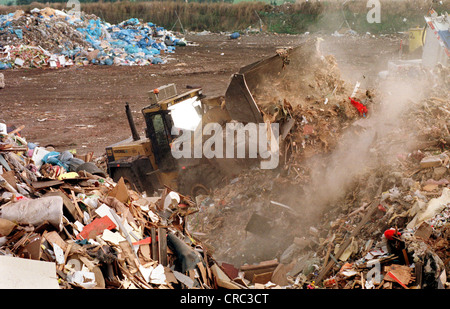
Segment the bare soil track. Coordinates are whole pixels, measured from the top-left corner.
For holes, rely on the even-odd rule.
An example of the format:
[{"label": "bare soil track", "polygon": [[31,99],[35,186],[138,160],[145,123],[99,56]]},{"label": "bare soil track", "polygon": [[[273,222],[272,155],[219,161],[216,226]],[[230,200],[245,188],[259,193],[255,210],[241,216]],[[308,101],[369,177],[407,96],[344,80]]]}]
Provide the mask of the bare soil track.
[{"label": "bare soil track", "polygon": [[[166,64],[147,66],[91,66],[56,69],[19,69],[4,71],[6,87],[0,91],[1,120],[12,126],[25,126],[21,133],[29,142],[37,143],[42,146],[53,145],[58,152],[75,148],[80,155],[93,151],[95,156],[103,155],[106,146],[131,136],[125,113],[125,102],[130,104],[138,130],[142,135],[144,130],[141,109],[149,104],[147,91],[168,83],[175,83],[179,92],[189,85],[201,86],[206,96],[224,95],[231,75],[243,66],[273,54],[280,47],[293,46],[305,39],[306,35],[272,35],[266,34],[244,35],[233,41],[227,35],[213,34],[205,35],[189,34],[185,37],[192,45],[184,47],[178,47],[174,53],[166,55],[169,59]],[[322,46],[324,54],[333,54],[336,58],[344,79],[353,82],[357,80],[370,87],[379,71],[386,68],[388,60],[397,57],[401,38],[364,36],[323,36]]]}]

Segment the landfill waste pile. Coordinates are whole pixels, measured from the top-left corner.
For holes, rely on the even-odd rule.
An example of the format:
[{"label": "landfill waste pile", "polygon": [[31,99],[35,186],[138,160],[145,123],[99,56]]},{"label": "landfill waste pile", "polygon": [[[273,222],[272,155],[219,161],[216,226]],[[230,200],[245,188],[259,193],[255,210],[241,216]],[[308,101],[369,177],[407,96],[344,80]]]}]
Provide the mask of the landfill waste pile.
[{"label": "landfill waste pile", "polygon": [[[188,219],[188,227],[192,234],[200,238],[235,281],[247,287],[256,286],[260,288],[335,288],[346,289],[361,288],[365,289],[418,288],[448,288],[447,277],[450,271],[449,233],[450,223],[450,152],[447,147],[450,140],[448,114],[450,110],[450,98],[442,101],[435,98],[423,102],[423,106],[407,116],[416,115],[418,130],[429,140],[420,144],[416,150],[405,153],[399,152],[396,163],[387,163],[376,169],[371,169],[354,178],[342,198],[337,199],[331,206],[321,212],[310,207],[311,199],[306,196],[312,177],[307,175],[293,181],[279,172],[254,170],[243,173],[231,180],[227,186],[215,190],[212,195],[196,197],[200,211]],[[384,145],[375,151],[383,156]]]},{"label": "landfill waste pile", "polygon": [[[441,68],[424,81],[407,80],[405,85],[394,79],[381,84],[374,90],[362,90],[359,83],[351,85],[342,80],[334,57],[320,55],[318,44],[307,41],[305,49],[299,49],[301,62],[294,70],[281,72],[277,79],[248,79],[248,85],[265,121],[281,123],[280,162],[278,168],[270,170],[252,168],[226,179],[227,185],[217,188],[209,195],[189,197],[167,188],[152,198],[129,189],[122,179],[114,183],[100,166],[105,163],[103,158],[94,159],[88,155],[81,157],[68,151],[60,152],[29,143],[19,134],[20,128],[0,127],[2,138],[0,146],[0,260],[1,284],[8,287],[36,285],[59,288],[128,288],[327,289],[449,289],[450,254],[447,248],[450,240],[450,130],[450,95],[447,69]],[[285,66],[296,64],[285,50],[278,50]]]},{"label": "landfill waste pile", "polygon": [[94,15],[69,13],[47,7],[43,9],[33,9],[27,13],[21,10],[4,15],[0,15],[0,69],[17,68],[37,68],[46,67],[57,68],[66,66],[95,64],[106,65],[143,65],[158,64],[166,62],[164,54],[169,53],[174,53],[176,46],[186,46],[186,41],[177,37],[171,32],[150,22],[144,23],[133,17],[114,26]]},{"label": "landfill waste pile", "polygon": [[[283,82],[270,88],[276,100],[253,93],[255,100],[269,121],[294,119],[280,149],[284,158],[278,169],[272,170],[251,169],[229,179],[226,186],[215,189],[211,194],[195,197],[200,211],[188,218],[188,229],[201,240],[233,281],[246,288],[325,289],[449,289],[448,276],[450,272],[449,232],[450,224],[450,130],[450,98],[447,78],[439,78],[446,73],[442,67],[439,72],[428,72],[433,78],[419,81],[420,88],[411,78],[404,83],[411,87],[408,91],[402,90],[403,84],[392,79],[375,90],[361,90],[358,83],[350,88],[333,73],[322,75],[321,63],[332,65],[331,58],[318,57],[318,62],[309,64],[313,68],[309,77],[301,80],[310,91],[285,91],[293,97],[277,94],[292,84]],[[261,94],[268,88],[261,87]]]},{"label": "landfill waste pile", "polygon": [[29,143],[20,134],[22,127],[14,129],[2,124],[0,151],[0,288],[37,288],[88,289],[96,288],[119,289],[154,289],[217,288],[217,283],[227,284],[226,276],[201,243],[191,236],[185,227],[186,217],[198,210],[193,200],[167,188],[158,197],[148,197],[128,189],[121,178],[116,184],[97,165],[91,154],[80,156],[67,151],[61,153]]}]

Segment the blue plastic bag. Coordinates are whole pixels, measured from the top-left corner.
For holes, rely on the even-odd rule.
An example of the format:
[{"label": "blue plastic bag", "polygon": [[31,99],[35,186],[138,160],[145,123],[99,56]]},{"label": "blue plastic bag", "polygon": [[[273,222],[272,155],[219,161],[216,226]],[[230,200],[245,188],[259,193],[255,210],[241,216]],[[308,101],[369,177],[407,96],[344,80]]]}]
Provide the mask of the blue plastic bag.
[{"label": "blue plastic bag", "polygon": [[23,39],[23,34],[22,29],[14,29],[14,33],[16,34],[19,39]]},{"label": "blue plastic bag", "polygon": [[125,52],[129,54],[134,54],[140,52],[141,50],[140,48],[134,45],[130,45],[132,44],[129,45],[125,47]]},{"label": "blue plastic bag", "polygon": [[11,67],[12,66],[8,63],[6,63],[0,62],[0,70],[10,69]]},{"label": "blue plastic bag", "polygon": [[114,64],[114,60],[111,58],[107,58],[104,60],[104,64],[107,65],[112,65]]},{"label": "blue plastic bag", "polygon": [[235,32],[231,34],[230,37],[232,39],[236,39],[240,37],[240,34],[237,32]]},{"label": "blue plastic bag", "polygon": [[60,153],[58,152],[50,152],[44,156],[42,160],[43,163],[48,163],[52,165],[57,165],[62,167],[67,170],[68,170],[68,166],[59,160],[60,156]]},{"label": "blue plastic bag", "polygon": [[151,63],[154,64],[159,64],[163,63],[162,59],[158,57],[153,57]]}]

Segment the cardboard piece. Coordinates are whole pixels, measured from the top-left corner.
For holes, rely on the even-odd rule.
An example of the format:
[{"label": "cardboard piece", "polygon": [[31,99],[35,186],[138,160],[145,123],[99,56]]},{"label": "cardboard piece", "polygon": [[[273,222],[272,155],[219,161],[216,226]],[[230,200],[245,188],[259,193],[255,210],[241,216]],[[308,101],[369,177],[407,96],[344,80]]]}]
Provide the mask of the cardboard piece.
[{"label": "cardboard piece", "polygon": [[17,186],[17,184],[15,178],[15,172],[13,171],[7,171],[2,174],[3,178],[16,190],[18,189]]},{"label": "cardboard piece", "polygon": [[61,237],[57,232],[53,231],[52,232],[46,233],[44,233],[43,237],[51,244],[55,243],[56,244],[65,251],[66,251],[67,247],[67,244]]},{"label": "cardboard piece", "polygon": [[150,261],[151,261],[151,254],[150,245],[148,244],[142,244],[144,245],[140,245],[139,250],[145,262]]},{"label": "cardboard piece", "polygon": [[15,223],[11,221],[6,219],[0,218],[0,236],[8,236],[12,231],[15,227],[16,225]]},{"label": "cardboard piece", "polygon": [[384,278],[385,281],[396,282],[403,286],[401,287],[407,288],[406,285],[410,284],[411,278],[411,268],[408,267],[410,266],[393,264],[389,266],[385,266],[385,270],[387,274]]},{"label": "cardboard piece", "polygon": [[24,258],[28,258],[34,260],[40,260],[42,256],[42,247],[41,249],[42,241],[42,237],[38,236],[35,237],[30,239],[27,245],[20,250],[18,256]]},{"label": "cardboard piece", "polygon": [[428,240],[432,233],[432,228],[428,223],[424,222],[419,226],[419,227],[414,234],[415,237],[420,238],[426,241],[427,240]]},{"label": "cardboard piece", "polygon": [[105,229],[101,237],[104,241],[110,242],[114,244],[115,245],[119,245],[119,243],[126,240],[119,232],[116,232],[114,233],[107,229]]},{"label": "cardboard piece", "polygon": [[129,198],[128,190],[126,186],[123,178],[121,177],[116,185],[111,191],[108,195],[109,196],[114,197],[123,203],[127,203],[127,202]]},{"label": "cardboard piece", "polygon": [[280,286],[287,286],[289,283],[287,279],[287,273],[292,269],[296,262],[297,261],[294,261],[287,265],[280,263],[274,271],[272,277],[270,281]]}]

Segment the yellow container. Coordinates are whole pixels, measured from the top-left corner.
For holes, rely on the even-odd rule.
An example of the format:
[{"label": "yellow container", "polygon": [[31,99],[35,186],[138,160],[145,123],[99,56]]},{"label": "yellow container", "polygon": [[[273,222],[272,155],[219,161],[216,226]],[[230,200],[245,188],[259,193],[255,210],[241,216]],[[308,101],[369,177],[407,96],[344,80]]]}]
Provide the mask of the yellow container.
[{"label": "yellow container", "polygon": [[409,29],[409,51],[410,53],[415,51],[415,50],[423,45],[422,37],[424,30],[423,28],[411,28],[413,29]]}]

